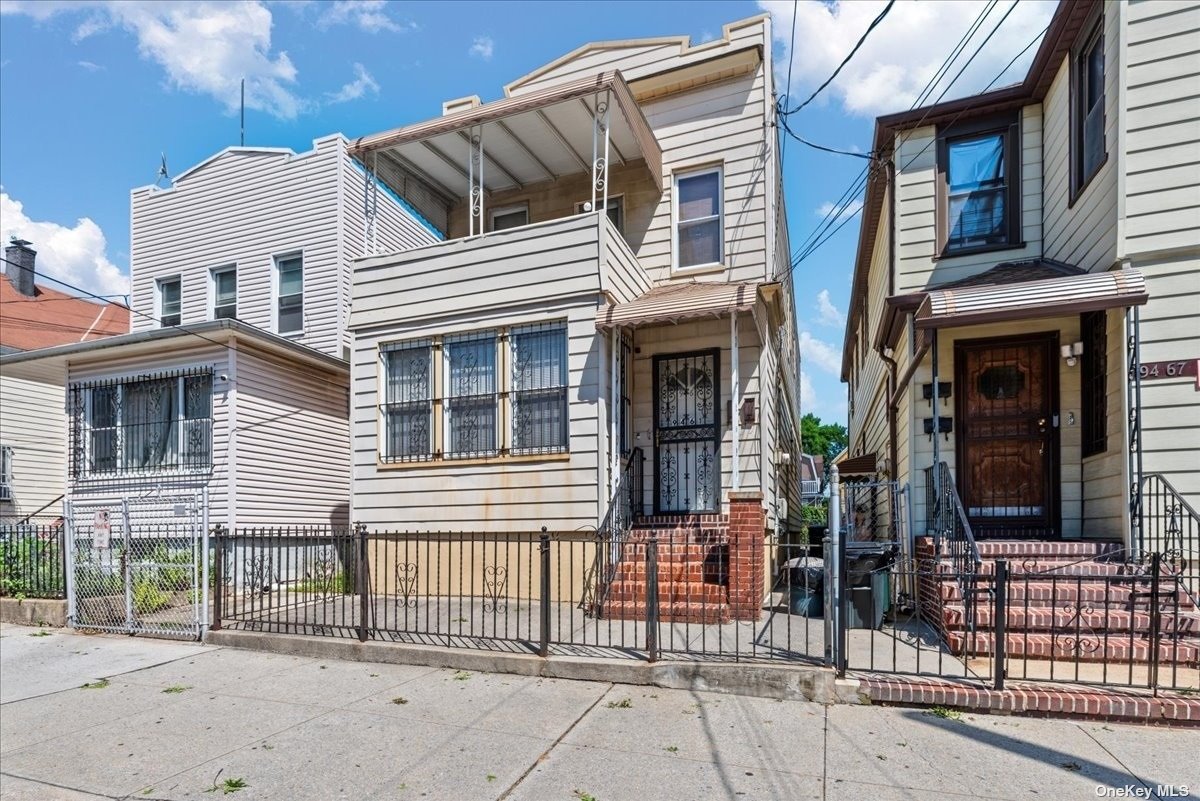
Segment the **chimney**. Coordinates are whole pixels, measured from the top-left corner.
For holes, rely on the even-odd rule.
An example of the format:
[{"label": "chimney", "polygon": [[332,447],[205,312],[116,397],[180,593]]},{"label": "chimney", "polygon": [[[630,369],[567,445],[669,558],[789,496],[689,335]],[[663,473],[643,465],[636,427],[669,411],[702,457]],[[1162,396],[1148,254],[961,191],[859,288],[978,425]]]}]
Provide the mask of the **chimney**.
[{"label": "chimney", "polygon": [[35,280],[35,264],[36,252],[30,246],[30,242],[13,237],[5,250],[5,263],[4,272],[18,293],[32,298],[36,295]]}]

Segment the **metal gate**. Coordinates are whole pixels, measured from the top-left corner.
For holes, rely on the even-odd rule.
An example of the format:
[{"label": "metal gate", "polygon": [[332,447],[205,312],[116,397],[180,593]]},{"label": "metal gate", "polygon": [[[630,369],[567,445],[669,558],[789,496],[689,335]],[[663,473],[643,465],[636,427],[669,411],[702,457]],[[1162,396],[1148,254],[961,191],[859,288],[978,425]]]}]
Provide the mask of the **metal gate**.
[{"label": "metal gate", "polygon": [[714,512],[720,509],[720,376],[719,351],[715,349],[690,353],[664,355],[654,357],[655,439],[655,511],[659,513]]},{"label": "metal gate", "polygon": [[199,639],[208,620],[209,571],[206,492],[144,498],[92,499],[67,503],[67,575],[70,623],[74,628],[124,633]]}]

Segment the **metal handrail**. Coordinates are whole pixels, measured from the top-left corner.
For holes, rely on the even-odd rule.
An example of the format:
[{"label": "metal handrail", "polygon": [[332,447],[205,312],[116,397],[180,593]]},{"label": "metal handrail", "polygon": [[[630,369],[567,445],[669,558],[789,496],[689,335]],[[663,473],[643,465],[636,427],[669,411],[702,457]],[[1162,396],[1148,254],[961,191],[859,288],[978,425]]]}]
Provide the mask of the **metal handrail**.
[{"label": "metal handrail", "polygon": [[615,493],[606,513],[597,530],[597,547],[595,557],[585,580],[584,591],[579,607],[593,615],[598,615],[603,607],[624,554],[624,547],[635,518],[644,514],[643,453],[641,447],[633,447],[629,454],[616,485]]},{"label": "metal handrail", "polygon": [[1184,588],[1194,601],[1200,600],[1200,514],[1172,484],[1160,473],[1142,474],[1139,486],[1138,537],[1137,549],[1142,554],[1154,552],[1160,553],[1170,566],[1182,574]]},{"label": "metal handrail", "polygon": [[32,513],[24,516],[20,524],[26,524],[32,519],[40,515],[45,510],[55,504],[63,500],[66,494],[57,497],[47,503]]}]

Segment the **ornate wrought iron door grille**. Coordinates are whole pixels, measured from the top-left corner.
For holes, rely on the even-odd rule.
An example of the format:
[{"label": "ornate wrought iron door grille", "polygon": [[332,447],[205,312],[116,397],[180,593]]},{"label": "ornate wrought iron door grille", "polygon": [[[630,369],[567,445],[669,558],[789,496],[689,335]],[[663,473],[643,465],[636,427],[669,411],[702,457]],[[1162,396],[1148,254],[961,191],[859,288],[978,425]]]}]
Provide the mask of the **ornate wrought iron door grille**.
[{"label": "ornate wrought iron door grille", "polygon": [[660,513],[717,511],[720,505],[720,382],[719,350],[713,350],[654,357],[655,435],[655,510]]}]

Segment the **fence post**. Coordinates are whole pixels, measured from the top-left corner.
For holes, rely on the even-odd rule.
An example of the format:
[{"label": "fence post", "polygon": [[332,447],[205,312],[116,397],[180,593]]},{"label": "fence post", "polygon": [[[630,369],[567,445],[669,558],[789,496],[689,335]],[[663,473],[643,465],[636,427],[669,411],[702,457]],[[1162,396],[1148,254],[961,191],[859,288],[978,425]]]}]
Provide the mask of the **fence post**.
[{"label": "fence post", "polygon": [[1149,685],[1154,695],[1158,694],[1159,657],[1161,633],[1160,590],[1161,554],[1156,551],[1151,556],[1151,582],[1149,607],[1151,628],[1150,635]]},{"label": "fence post", "polygon": [[823,587],[823,600],[824,614],[823,618],[824,638],[824,667],[833,667],[833,609],[834,605],[833,594],[833,585],[831,568],[832,562],[832,541],[827,529],[826,534],[822,539],[822,563],[825,569],[825,579]]},{"label": "fence post", "polygon": [[209,631],[217,631],[221,629],[223,612],[224,590],[224,539],[225,529],[223,525],[219,523],[213,527],[212,536],[214,554],[213,567],[213,618],[209,627]]},{"label": "fence post", "polygon": [[646,544],[646,638],[648,662],[653,663],[659,660],[659,644],[658,640],[659,628],[658,543],[657,534],[652,534]]},{"label": "fence post", "polygon": [[831,491],[828,518],[828,530],[831,541],[831,563],[827,568],[827,580],[831,587],[833,599],[831,613],[833,636],[832,658],[835,669],[839,677],[844,677],[846,670],[846,639],[843,596],[846,575],[844,567],[845,547],[844,537],[841,528],[841,516],[842,488],[838,469],[836,465],[831,469]]},{"label": "fence post", "polygon": [[551,581],[550,579],[551,561],[550,537],[543,525],[540,536],[539,554],[540,558],[540,585],[539,596],[540,608],[539,623],[540,633],[539,656],[548,658],[549,650],[551,610],[550,603]]},{"label": "fence post", "polygon": [[370,594],[368,583],[368,556],[366,532],[366,524],[359,523],[354,525],[356,554],[356,581],[359,597],[359,613],[358,638],[360,642],[366,642],[369,636],[368,617]]},{"label": "fence post", "polygon": [[[1003,690],[1007,667],[1007,645],[1006,641],[1007,625],[1009,566],[1008,560],[997,560],[995,564],[994,598],[993,605],[994,690]],[[966,603],[974,603],[974,598],[965,600]]]}]

